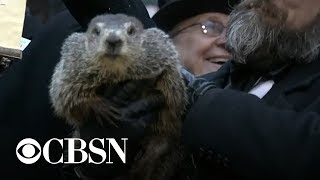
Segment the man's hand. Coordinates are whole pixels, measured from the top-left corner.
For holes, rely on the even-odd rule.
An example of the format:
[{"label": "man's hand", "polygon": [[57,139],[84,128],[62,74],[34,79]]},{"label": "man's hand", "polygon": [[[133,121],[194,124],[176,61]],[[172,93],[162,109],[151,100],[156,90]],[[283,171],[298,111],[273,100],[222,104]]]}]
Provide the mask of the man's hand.
[{"label": "man's hand", "polygon": [[[127,124],[133,127],[139,128],[143,128],[148,124],[153,122],[156,118],[152,116],[157,113],[164,104],[164,98],[162,94],[157,91],[152,89],[154,87],[155,81],[151,80],[139,80],[137,81],[133,81],[122,83],[117,87],[108,89],[104,92],[103,96],[111,102],[114,106],[114,107],[118,109],[119,117],[118,122],[115,122],[116,124],[123,125]],[[147,97],[142,97],[143,93],[147,89],[151,89],[149,90],[151,93]]]},{"label": "man's hand", "polygon": [[[154,81],[138,80],[140,81],[133,81],[122,83],[118,86],[114,88],[101,89],[98,93],[113,104],[117,108],[120,115],[120,118],[115,122],[116,126],[103,126],[93,119],[82,125],[80,129],[80,137],[88,143],[95,138],[114,138],[116,141],[121,142],[121,138],[129,138],[126,142],[126,157],[128,164],[133,160],[140,148],[141,142],[145,134],[145,127],[150,124],[158,120],[158,113],[164,104],[164,97],[159,92],[155,91],[146,97],[142,97],[143,90],[154,87]],[[84,179],[89,178],[94,179],[100,177],[105,177],[102,179],[111,179],[120,175],[128,169],[127,165],[122,163],[116,154],[112,154],[113,160],[112,166],[106,164],[102,165],[84,164],[74,167],[68,167],[72,169],[65,169],[64,172],[66,176],[75,175]],[[105,144],[104,148],[108,150],[108,145]],[[92,158],[102,158],[100,157],[96,157],[93,153]]]},{"label": "man's hand", "polygon": [[102,126],[96,121],[92,120],[83,125],[80,130],[81,136],[85,135],[92,136],[93,139],[95,136],[110,137],[116,138],[127,137],[133,141],[137,140],[144,135],[144,130],[147,125],[155,122],[158,118],[157,114],[160,110],[164,104],[164,97],[158,91],[153,90],[148,97],[142,97],[143,89],[150,88],[154,87],[154,81],[148,80],[141,80],[137,81],[133,81],[122,83],[118,86],[114,88],[109,88],[101,90],[101,95],[111,103],[112,103],[113,107],[117,109],[119,116],[118,120],[114,122],[116,126]]},{"label": "man's hand", "polygon": [[207,90],[218,87],[212,82],[210,82],[203,78],[196,77],[184,68],[181,68],[180,70],[180,74],[181,74],[188,88],[189,103],[189,107],[190,106],[197,100],[199,96],[202,96]]}]

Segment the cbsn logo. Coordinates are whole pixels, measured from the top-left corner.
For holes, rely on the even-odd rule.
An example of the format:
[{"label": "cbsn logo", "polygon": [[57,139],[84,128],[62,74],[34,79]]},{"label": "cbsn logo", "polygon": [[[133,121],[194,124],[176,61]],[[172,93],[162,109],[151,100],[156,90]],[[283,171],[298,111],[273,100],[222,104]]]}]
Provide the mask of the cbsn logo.
[{"label": "cbsn logo", "polygon": [[[66,164],[77,164],[82,163],[88,160],[88,163],[99,164],[105,163],[109,164],[113,164],[110,155],[111,145],[124,164],[126,163],[126,142],[129,138],[120,138],[123,142],[123,151],[117,142],[114,138],[106,138],[104,139],[100,138],[96,138],[92,139],[89,143],[89,148],[90,152],[88,153],[84,150],[87,145],[85,141],[81,139],[77,138],[67,138],[61,139],[53,138],[46,142],[42,149],[39,143],[35,140],[30,138],[22,139],[18,144],[16,148],[16,154],[18,159],[23,163],[28,164],[32,164],[38,161],[42,153],[44,158],[48,163],[53,164],[65,163]],[[64,140],[66,142],[68,147],[67,151],[67,155],[66,162],[63,153],[60,158],[57,162],[52,162],[49,157],[49,149],[50,145],[53,141],[57,141],[63,149]],[[106,162],[107,154],[105,150],[95,146],[93,142],[99,142],[104,149],[106,143],[108,146],[108,159]],[[101,156],[102,160],[98,162],[94,161],[92,157],[93,153],[94,154]],[[81,159],[77,161],[75,159],[75,152],[81,153]],[[36,149],[38,149],[38,153],[36,155]],[[19,151],[20,147],[22,150]],[[77,144],[77,147],[74,145]],[[22,154],[21,156],[20,151]]]}]

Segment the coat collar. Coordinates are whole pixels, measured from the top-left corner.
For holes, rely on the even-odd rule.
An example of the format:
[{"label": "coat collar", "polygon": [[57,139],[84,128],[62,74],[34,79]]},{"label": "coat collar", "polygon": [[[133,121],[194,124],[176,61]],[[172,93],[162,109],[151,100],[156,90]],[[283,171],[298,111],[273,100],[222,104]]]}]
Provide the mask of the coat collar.
[{"label": "coat collar", "polygon": [[[286,93],[289,93],[299,88],[309,85],[311,82],[320,77],[320,55],[316,60],[310,63],[304,64],[295,64],[288,67],[287,66],[287,70],[283,71],[279,74],[279,73],[276,74],[278,81],[275,86],[278,87],[279,91]],[[232,62],[233,61],[229,61],[223,65],[219,71],[204,76],[206,80],[213,81],[222,82],[220,87],[224,87],[227,86],[231,79],[229,78],[231,77],[235,67],[234,66]],[[238,74],[238,76],[242,76],[244,74]],[[245,77],[241,77],[241,79],[243,78]]]},{"label": "coat collar", "polygon": [[304,64],[296,64],[288,73],[279,83],[282,87],[286,87],[284,89],[284,93],[289,93],[298,89],[302,87],[305,87],[309,85],[316,79],[320,77],[320,58],[318,58],[318,59],[310,63]]},{"label": "coat collar", "polygon": [[277,82],[263,99],[269,104],[275,106],[279,108],[291,109],[295,109],[294,105],[289,102],[288,101],[286,97],[287,96],[292,93],[300,90],[304,91],[305,88],[311,85],[313,81],[320,77],[320,59],[319,59],[307,64],[296,64],[291,67],[290,68],[287,72],[283,73],[279,77],[279,81]]}]

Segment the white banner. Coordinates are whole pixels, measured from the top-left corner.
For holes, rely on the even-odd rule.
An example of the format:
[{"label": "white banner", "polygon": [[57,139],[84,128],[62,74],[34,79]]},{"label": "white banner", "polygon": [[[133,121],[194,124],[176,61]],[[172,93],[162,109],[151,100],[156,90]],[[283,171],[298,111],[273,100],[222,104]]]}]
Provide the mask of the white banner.
[{"label": "white banner", "polygon": [[22,36],[23,27],[25,15],[26,5],[26,0],[0,0],[0,55],[6,56],[10,57],[21,58],[22,51],[21,50],[20,43]]}]

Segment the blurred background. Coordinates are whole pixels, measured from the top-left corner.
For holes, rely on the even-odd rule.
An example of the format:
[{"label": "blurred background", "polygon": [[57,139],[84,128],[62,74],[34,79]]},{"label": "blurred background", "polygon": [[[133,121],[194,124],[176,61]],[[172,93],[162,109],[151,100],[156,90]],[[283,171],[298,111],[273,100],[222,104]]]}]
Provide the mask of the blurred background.
[{"label": "blurred background", "polygon": [[[28,39],[32,39],[35,34],[54,16],[65,9],[64,3],[60,0],[27,0],[26,18],[25,19],[23,37],[24,37]],[[151,17],[158,11],[157,0],[142,0],[143,2],[146,6],[150,16]]]},{"label": "blurred background", "polygon": [[[59,13],[66,9],[66,8],[62,0],[27,0],[27,5],[25,14],[25,18],[23,32],[22,36],[27,39],[32,40],[35,35],[39,32],[40,32],[43,27],[55,16]],[[157,0],[142,0],[146,7],[151,18],[158,10]],[[0,56],[0,78],[2,72],[9,67],[13,60],[13,58],[7,58]]]},{"label": "blurred background", "polygon": [[143,0],[143,1],[146,6],[150,16],[151,17],[157,12],[159,8],[157,4],[157,0]]}]

